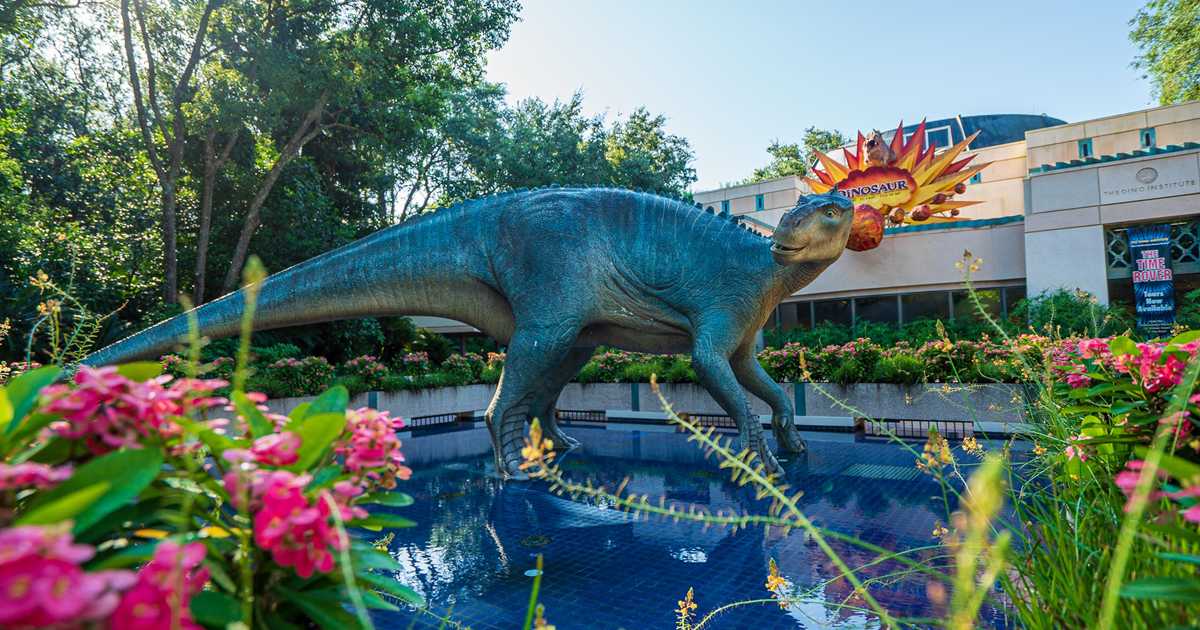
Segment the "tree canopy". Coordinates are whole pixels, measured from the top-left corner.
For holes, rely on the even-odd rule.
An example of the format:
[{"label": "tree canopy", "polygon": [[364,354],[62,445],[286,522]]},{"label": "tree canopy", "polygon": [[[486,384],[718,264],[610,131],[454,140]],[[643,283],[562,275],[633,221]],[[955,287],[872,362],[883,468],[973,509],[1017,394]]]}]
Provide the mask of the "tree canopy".
[{"label": "tree canopy", "polygon": [[1131,22],[1130,39],[1140,50],[1132,65],[1144,72],[1144,77],[1149,78],[1162,105],[1200,99],[1200,0],[1152,0],[1141,8]]},{"label": "tree canopy", "polygon": [[[640,108],[623,117],[588,116],[581,94],[562,102],[508,102],[503,88],[483,81],[485,54],[504,43],[519,9],[515,0],[345,0],[117,0],[105,3],[16,2],[0,10],[0,322],[10,321],[14,331],[0,345],[0,358],[24,358],[26,332],[49,297],[28,281],[40,271],[66,285],[95,313],[114,312],[101,343],[177,310],[180,295],[200,304],[232,288],[247,254],[257,254],[270,270],[285,268],[415,214],[479,195],[515,188],[551,185],[612,185],[684,194],[695,179],[688,141],[669,132],[667,118]],[[305,335],[336,339],[330,330]]]},{"label": "tree canopy", "polygon": [[772,141],[766,149],[772,160],[765,166],[755,169],[752,176],[740,183],[751,183],[793,175],[800,176],[808,174],[811,165],[816,159],[815,151],[827,152],[847,144],[850,140],[838,130],[825,130],[814,127],[807,127],[800,143],[783,143],[778,140]]}]

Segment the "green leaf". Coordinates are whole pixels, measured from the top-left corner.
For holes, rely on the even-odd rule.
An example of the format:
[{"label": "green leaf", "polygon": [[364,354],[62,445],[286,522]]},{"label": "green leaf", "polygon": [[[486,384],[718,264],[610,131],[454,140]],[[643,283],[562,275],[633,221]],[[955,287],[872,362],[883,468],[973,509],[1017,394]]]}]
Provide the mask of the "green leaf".
[{"label": "green leaf", "polygon": [[[1160,467],[1178,480],[1183,481],[1189,481],[1195,479],[1200,479],[1200,465],[1191,462],[1181,458],[1165,454],[1163,454],[1160,463]],[[1135,454],[1144,459],[1149,454],[1149,449],[1144,446],[1139,446],[1134,448]]]},{"label": "green leaf", "polygon": [[1185,602],[1200,602],[1200,580],[1168,577],[1150,577],[1134,581],[1123,586],[1120,592],[1121,596],[1136,599],[1146,599]]},{"label": "green leaf", "polygon": [[249,400],[244,392],[234,391],[231,398],[237,411],[248,423],[252,435],[255,439],[275,432],[275,427],[263,414],[253,402]]},{"label": "green leaf", "polygon": [[46,525],[59,523],[71,519],[86,509],[110,489],[110,483],[103,481],[85,487],[28,511],[15,520],[16,525]]},{"label": "green leaf", "polygon": [[374,569],[390,571],[400,571],[404,569],[391,555],[364,542],[355,540],[351,544],[351,549],[353,556],[353,564],[356,568],[361,570]]},{"label": "green leaf", "polygon": [[311,402],[306,402],[298,405],[288,414],[289,419],[294,421],[302,419],[307,415],[308,411],[312,404]]},{"label": "green leaf", "polygon": [[226,450],[236,447],[234,441],[227,437],[216,432],[204,425],[188,418],[181,417],[176,419],[176,422],[182,426],[187,432],[196,436],[208,447],[214,456],[218,457]]},{"label": "green leaf", "polygon": [[360,581],[366,584],[373,589],[417,607],[423,607],[425,603],[422,597],[412,589],[402,584],[392,577],[363,571],[356,574]]},{"label": "green leaf", "polygon": [[76,517],[74,531],[77,535],[113,511],[124,506],[151,484],[161,471],[164,459],[160,451],[146,448],[116,451],[96,458],[77,468],[71,478],[47,492],[39,494],[29,506],[31,511],[92,485],[95,480],[105,480],[111,485],[111,489]]},{"label": "green leaf", "polygon": [[1115,356],[1138,354],[1139,350],[1135,342],[1127,336],[1120,336],[1112,338],[1109,343],[1110,352]]},{"label": "green leaf", "polygon": [[327,449],[341,434],[345,427],[346,421],[344,412],[310,415],[304,419],[299,427],[293,430],[301,439],[301,444],[298,450],[298,460],[287,469],[297,472],[308,470],[319,461]]},{"label": "green leaf", "polygon": [[365,607],[369,609],[392,611],[399,611],[400,608],[380,597],[375,591],[367,590],[360,591]]},{"label": "green leaf", "polygon": [[308,419],[317,415],[332,413],[344,413],[349,403],[349,396],[348,391],[344,386],[338,385],[325,391],[310,403],[302,403],[288,415],[290,419],[287,429],[293,431]]},{"label": "green leaf", "polygon": [[1200,330],[1190,330],[1182,333],[1176,336],[1169,341],[1169,345],[1182,345],[1200,339]]},{"label": "green leaf", "polygon": [[342,630],[346,628],[359,628],[360,624],[356,618],[348,613],[338,601],[331,601],[308,592],[296,592],[278,585],[275,589],[287,601],[296,607],[318,625],[327,630]]},{"label": "green leaf", "polygon": [[144,382],[154,378],[162,374],[163,370],[163,366],[158,362],[146,361],[135,362],[127,363],[117,366],[117,372],[121,375],[131,380],[138,382]]},{"label": "green leaf", "polygon": [[120,549],[98,560],[94,560],[87,565],[88,571],[96,571],[131,567],[148,561],[152,558],[157,542],[134,545]]},{"label": "green leaf", "polygon": [[14,408],[9,399],[6,388],[0,387],[0,426],[7,427],[11,422],[14,416]]},{"label": "green leaf", "polygon": [[1194,555],[1172,552],[1158,552],[1156,555],[1161,558],[1168,560],[1200,565],[1200,555]]},{"label": "green leaf", "polygon": [[358,527],[372,531],[379,531],[386,528],[406,528],[416,526],[415,522],[409,519],[390,514],[376,514],[364,519],[354,521],[349,524],[353,527]]},{"label": "green leaf", "polygon": [[12,412],[5,433],[10,434],[16,429],[35,404],[39,393],[46,386],[54,382],[62,371],[56,366],[48,366],[27,372],[15,378],[6,386],[7,398],[12,407]]},{"label": "green leaf", "polygon": [[224,628],[230,624],[241,621],[241,613],[239,601],[227,594],[209,590],[197,592],[192,598],[190,604],[190,610],[195,620],[206,625]]},{"label": "green leaf", "polygon": [[414,501],[410,495],[399,492],[387,492],[385,493],[374,493],[361,498],[358,502],[362,504],[372,504],[389,506],[394,507],[405,507],[413,505]]},{"label": "green leaf", "polygon": [[311,416],[316,414],[327,413],[345,412],[349,403],[349,394],[347,388],[341,385],[337,385],[325,391],[315,400],[311,404],[305,416]]}]

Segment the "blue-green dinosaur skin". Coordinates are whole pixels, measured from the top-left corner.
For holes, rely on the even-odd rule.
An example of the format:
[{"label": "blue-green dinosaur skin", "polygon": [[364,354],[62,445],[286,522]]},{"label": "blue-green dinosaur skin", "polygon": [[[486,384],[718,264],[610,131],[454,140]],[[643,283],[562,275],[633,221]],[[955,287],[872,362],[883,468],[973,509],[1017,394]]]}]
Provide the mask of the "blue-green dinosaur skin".
[{"label": "blue-green dinosaur skin", "polygon": [[[844,251],[853,215],[852,203],[840,194],[803,196],[783,218],[771,240],[750,231],[727,214],[715,214],[678,200],[625,190],[554,188],[511,193],[470,201],[386,229],[267,278],[262,284],[253,328],[258,330],[360,317],[435,315],[466,322],[508,346],[505,368],[487,414],[500,470],[516,477],[526,420],[538,416],[556,443],[574,445],[554,424],[553,403],[599,344],[650,353],[691,353],[699,380],[738,425],[743,446],[755,450],[772,469],[778,467],[740,384],[772,406],[774,431],[782,449],[803,450],[789,397],[763,370],[755,358],[755,337],[779,302],[813,280]],[[187,318],[181,314],[93,354],[84,362],[95,365],[161,356],[187,336]],[[238,334],[244,296],[240,290],[195,309],[200,334],[215,338]]]}]

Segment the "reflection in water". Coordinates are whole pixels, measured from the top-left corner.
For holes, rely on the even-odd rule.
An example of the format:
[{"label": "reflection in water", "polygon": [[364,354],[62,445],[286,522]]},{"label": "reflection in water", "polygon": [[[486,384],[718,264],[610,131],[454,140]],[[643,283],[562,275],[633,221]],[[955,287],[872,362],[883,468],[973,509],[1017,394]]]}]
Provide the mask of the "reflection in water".
[{"label": "reflection in water", "polygon": [[[400,511],[420,525],[396,531],[389,550],[405,569],[395,577],[422,594],[435,610],[475,629],[521,627],[537,555],[545,556],[542,596],[548,618],[560,628],[673,628],[675,603],[692,586],[702,614],[726,602],[769,596],[763,587],[768,559],[775,558],[784,576],[819,600],[781,610],[774,604],[734,609],[717,620],[716,628],[874,628],[877,620],[856,609],[863,605],[846,580],[828,581],[837,572],[824,554],[799,531],[728,530],[636,517],[600,504],[582,504],[551,494],[539,483],[501,483],[495,473],[485,431],[478,430],[417,437],[406,441],[406,451],[415,473],[404,489],[417,503]],[[893,445],[852,441],[846,436],[814,436],[808,452],[785,464],[791,487],[804,490],[801,507],[818,525],[851,534],[891,550],[930,547],[933,523],[941,518],[941,496],[935,482],[906,472],[915,469],[912,455]],[[766,503],[754,500],[753,491],[728,482],[726,475],[679,434],[574,428],[584,447],[566,456],[561,465],[572,480],[615,487],[629,476],[628,492],[666,498],[667,502],[698,505],[714,512],[723,509],[765,512]],[[872,583],[872,594],[896,616],[933,617],[943,612],[928,601],[924,579],[888,577],[900,568],[894,563],[871,564],[875,555],[836,541],[833,545],[851,567],[866,566],[859,575]],[[377,614],[380,628],[409,628],[415,619],[407,612]],[[937,549],[919,551],[915,556],[936,563]],[[438,627],[430,617],[416,617],[416,627]]]}]

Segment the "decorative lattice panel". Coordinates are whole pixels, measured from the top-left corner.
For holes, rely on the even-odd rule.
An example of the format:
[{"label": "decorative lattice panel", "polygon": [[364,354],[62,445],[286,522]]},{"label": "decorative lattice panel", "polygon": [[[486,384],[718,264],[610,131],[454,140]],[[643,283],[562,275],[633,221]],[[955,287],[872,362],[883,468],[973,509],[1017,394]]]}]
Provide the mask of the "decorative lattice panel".
[{"label": "decorative lattice panel", "polygon": [[[1172,267],[1179,273],[1200,273],[1200,219],[1172,224],[1172,244],[1171,253]],[[1127,236],[1127,227],[1105,229],[1105,240],[1108,278],[1126,278],[1131,276],[1131,264]]]}]

